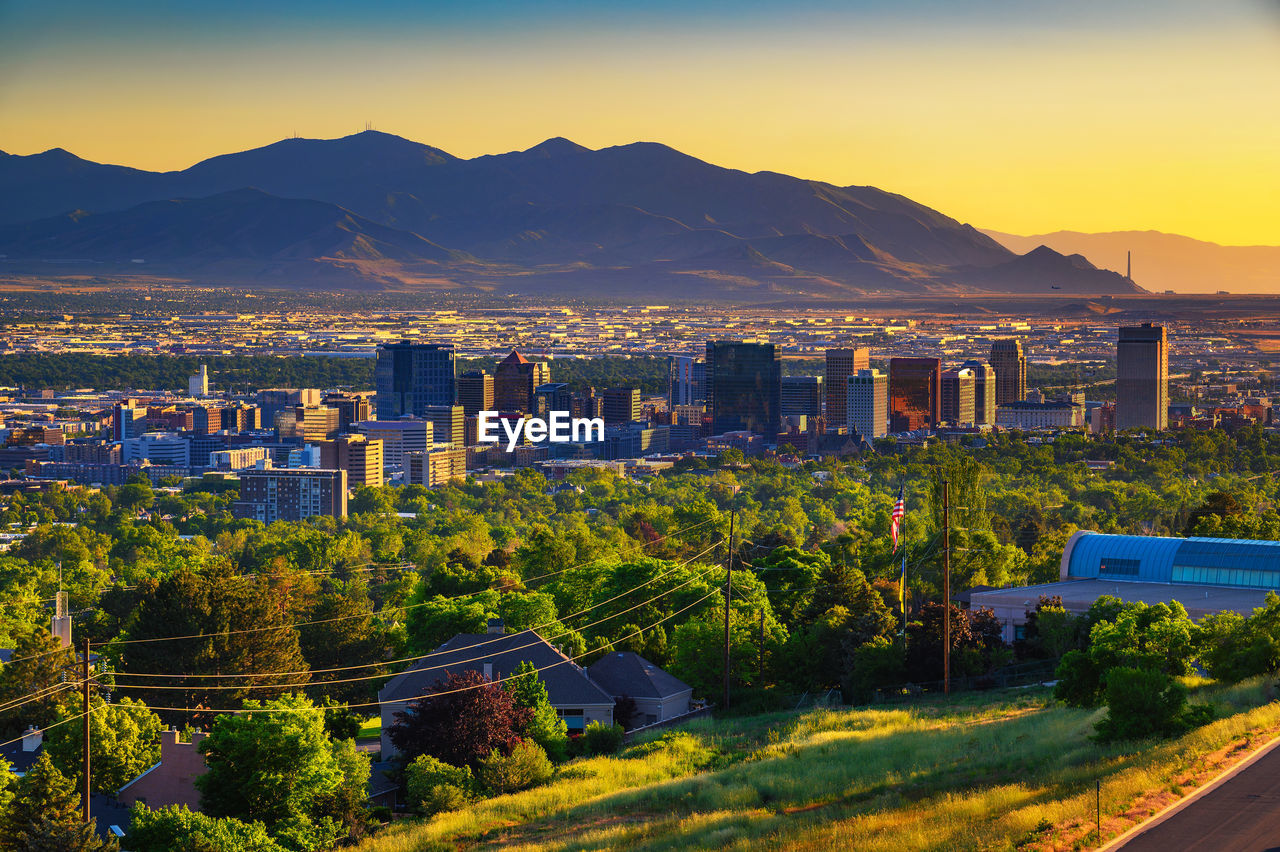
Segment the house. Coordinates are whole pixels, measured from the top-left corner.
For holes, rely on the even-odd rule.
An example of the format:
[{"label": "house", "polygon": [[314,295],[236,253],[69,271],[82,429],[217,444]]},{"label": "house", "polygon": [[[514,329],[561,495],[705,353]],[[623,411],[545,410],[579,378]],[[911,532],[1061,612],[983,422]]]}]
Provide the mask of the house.
[{"label": "house", "polygon": [[591,679],[615,699],[630,698],[636,703],[636,714],[631,720],[618,720],[629,728],[653,724],[686,714],[691,711],[692,687],[637,654],[630,652],[616,652],[608,654],[590,666],[587,671]]},{"label": "house", "polygon": [[10,765],[10,770],[16,777],[21,777],[32,768],[41,753],[43,744],[43,731],[37,729],[33,726],[28,726],[21,739],[0,746],[0,757]]},{"label": "house", "polygon": [[388,734],[397,713],[404,711],[411,702],[430,691],[437,682],[444,681],[448,674],[473,670],[496,682],[511,675],[522,661],[531,663],[539,670],[538,675],[546,687],[551,705],[565,722],[570,733],[581,732],[589,722],[613,723],[614,698],[591,679],[586,671],[532,630],[506,634],[500,619],[493,619],[486,634],[459,634],[394,678],[378,693],[382,726],[382,758],[387,759],[396,752]]},{"label": "house", "polygon": [[181,743],[178,730],[171,728],[160,733],[161,758],[159,762],[122,787],[117,794],[118,801],[129,807],[140,801],[152,809],[173,805],[184,805],[197,812],[200,808],[200,795],[194,780],[208,771],[203,756],[199,751],[199,743],[208,735],[203,732],[192,732],[190,743]]}]

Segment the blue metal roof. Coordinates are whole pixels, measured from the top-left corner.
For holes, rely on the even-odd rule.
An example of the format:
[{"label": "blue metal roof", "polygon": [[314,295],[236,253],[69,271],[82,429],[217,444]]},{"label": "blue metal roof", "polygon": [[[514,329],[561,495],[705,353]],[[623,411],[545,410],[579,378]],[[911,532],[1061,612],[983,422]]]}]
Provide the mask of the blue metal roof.
[{"label": "blue metal roof", "polygon": [[1247,588],[1280,588],[1280,542],[1272,541],[1118,535],[1083,532],[1069,542],[1064,558],[1066,578],[1092,578],[1167,583],[1186,583]]}]

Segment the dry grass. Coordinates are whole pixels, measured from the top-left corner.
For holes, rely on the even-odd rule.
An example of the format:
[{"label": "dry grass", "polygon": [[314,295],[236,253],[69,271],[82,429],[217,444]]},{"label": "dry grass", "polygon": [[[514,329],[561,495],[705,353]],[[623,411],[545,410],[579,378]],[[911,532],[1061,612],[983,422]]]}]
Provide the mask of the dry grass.
[{"label": "dry grass", "polygon": [[798,715],[781,714],[700,726],[637,747],[617,758],[600,758],[568,764],[552,784],[391,831],[358,847],[365,852],[390,852],[484,846],[521,850],[781,849],[1086,849],[1092,842],[1095,778],[1103,781],[1104,836],[1114,836],[1232,760],[1261,732],[1280,727],[1280,704],[1271,703],[1271,683],[1256,682],[1224,690],[1199,690],[1222,706],[1226,717],[1174,741],[1105,748],[1088,738],[1099,713],[1055,706],[1043,690],[964,698],[911,709],[820,710]]}]

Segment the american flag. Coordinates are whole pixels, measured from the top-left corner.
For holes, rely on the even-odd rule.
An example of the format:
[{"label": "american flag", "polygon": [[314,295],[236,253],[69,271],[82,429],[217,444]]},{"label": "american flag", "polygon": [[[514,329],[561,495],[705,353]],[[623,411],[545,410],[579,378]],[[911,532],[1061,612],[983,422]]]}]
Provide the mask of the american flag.
[{"label": "american flag", "polygon": [[891,533],[893,544],[893,552],[896,553],[899,541],[899,534],[901,522],[905,514],[905,503],[903,491],[900,487],[898,498],[893,507],[891,515]]}]

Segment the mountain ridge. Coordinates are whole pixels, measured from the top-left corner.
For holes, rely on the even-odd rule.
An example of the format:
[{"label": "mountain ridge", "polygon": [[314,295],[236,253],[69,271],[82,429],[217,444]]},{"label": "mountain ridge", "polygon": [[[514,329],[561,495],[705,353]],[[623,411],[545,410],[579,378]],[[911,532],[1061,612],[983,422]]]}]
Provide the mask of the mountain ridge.
[{"label": "mountain ridge", "polygon": [[[635,279],[692,298],[730,298],[762,287],[779,292],[835,296],[901,292],[1048,292],[1050,287],[1081,295],[1142,292],[1117,274],[1052,260],[1015,263],[1016,254],[982,231],[899,194],[867,186],[841,186],[765,171],[751,173],[710,164],[661,143],[643,141],[593,150],[557,136],[521,151],[462,159],[437,148],[387,133],[370,131],[332,140],[284,139],[258,148],[210,157],[178,172],[151,172],[85,161],[68,152],[0,156],[0,250],[10,268],[32,268],[58,254],[116,263],[124,254],[145,252],[165,259],[180,276],[186,248],[193,267],[224,261],[294,259],[291,246],[325,248],[310,261],[379,264],[370,285],[445,286],[503,292],[535,281],[555,296],[557,272],[584,282],[593,270],[604,289]],[[263,228],[263,242],[229,238],[225,193],[255,187],[259,195],[239,197],[238,213]],[[270,215],[300,215],[317,229],[304,239]],[[177,232],[153,215],[158,210],[182,211]],[[314,208],[281,203],[292,200],[331,205],[317,220]],[[139,211],[145,205],[178,199],[186,205]],[[436,265],[427,283],[419,270],[423,264]],[[221,203],[195,206],[193,200],[214,198]],[[396,264],[420,268],[398,274]]]},{"label": "mountain ridge", "polygon": [[1127,268],[1128,253],[1132,252],[1133,278],[1149,290],[1188,293],[1214,293],[1224,290],[1235,293],[1272,293],[1280,291],[1280,246],[1257,245],[1234,246],[1156,230],[1129,230],[1092,233],[1068,230],[1025,236],[984,229],[985,233],[1012,251],[1025,252],[1028,246],[1042,244],[1062,253],[1083,255],[1096,265],[1119,269]]}]

